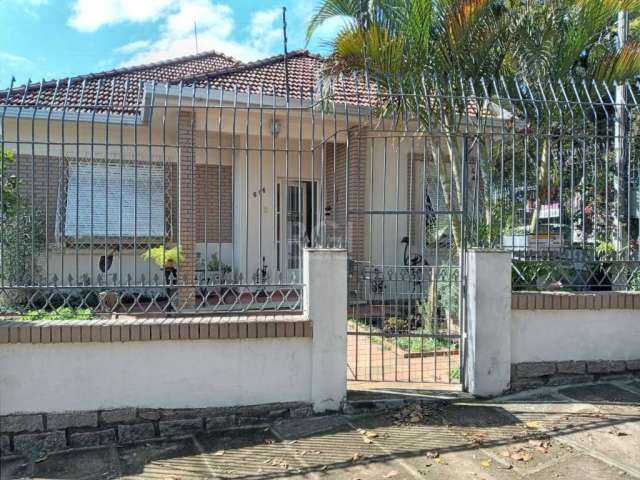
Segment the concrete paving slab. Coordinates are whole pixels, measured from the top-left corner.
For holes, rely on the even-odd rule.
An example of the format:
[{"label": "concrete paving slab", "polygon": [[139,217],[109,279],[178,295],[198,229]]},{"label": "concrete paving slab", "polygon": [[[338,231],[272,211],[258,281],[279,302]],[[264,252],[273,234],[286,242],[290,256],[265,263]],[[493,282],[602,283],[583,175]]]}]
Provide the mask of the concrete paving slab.
[{"label": "concrete paving slab", "polygon": [[586,455],[578,455],[569,458],[565,461],[557,463],[546,468],[531,475],[525,478],[532,480],[550,480],[554,479],[571,480],[579,480],[594,479],[603,480],[629,478],[628,472],[612,466],[596,458]]},{"label": "concrete paving slab", "polygon": [[584,452],[588,452],[597,458],[604,459],[611,464],[640,476],[640,430],[638,423],[640,419],[636,418],[625,422],[618,419],[610,419],[595,423],[586,428],[578,429],[574,431],[563,432],[557,437],[561,441],[567,443]]},{"label": "concrete paving slab", "polygon": [[162,440],[130,445],[118,448],[118,454],[123,478],[169,478],[173,476],[183,479],[198,479],[210,476],[210,471],[203,459],[199,457],[199,452],[191,437],[184,439]]},{"label": "concrete paving slab", "polygon": [[580,402],[591,403],[629,403],[637,405],[640,404],[640,394],[636,394],[628,390],[623,389],[609,383],[597,384],[563,388],[558,391],[560,393]]},{"label": "concrete paving slab", "polygon": [[[553,438],[541,437],[536,438],[535,436],[522,441],[515,441],[493,446],[481,448],[481,451],[490,458],[496,469],[501,470],[510,470],[520,475],[525,476],[538,471],[548,466],[562,461],[568,457],[575,454],[575,450],[571,447]],[[486,469],[491,470],[490,466]]]},{"label": "concrete paving slab", "polygon": [[285,440],[292,440],[333,430],[347,425],[348,420],[345,416],[331,415],[318,417],[293,419],[288,419],[276,422],[272,427],[273,431],[278,438]]},{"label": "concrete paving slab", "polygon": [[44,460],[34,463],[32,476],[35,478],[58,479],[86,479],[101,478],[105,479],[118,478],[121,474],[119,461],[115,447],[99,447],[99,448],[75,451],[69,451],[51,454]]},{"label": "concrete paving slab", "polygon": [[502,427],[520,424],[520,420],[504,409],[499,407],[481,405],[479,404],[471,404],[460,403],[451,406],[444,411],[443,417],[448,424],[452,426],[465,427]]},{"label": "concrete paving slab", "polygon": [[4,458],[0,459],[0,479],[27,478],[32,476],[32,466],[27,459],[20,457],[14,457],[12,458]]},{"label": "concrete paving slab", "polygon": [[466,439],[452,428],[445,425],[438,419],[430,419],[424,423],[395,425],[390,418],[381,417],[360,420],[352,423],[360,435],[362,444],[370,431],[377,437],[370,439],[388,455],[393,455],[403,458],[420,457],[435,452],[441,453],[449,451],[457,451],[468,447]]}]

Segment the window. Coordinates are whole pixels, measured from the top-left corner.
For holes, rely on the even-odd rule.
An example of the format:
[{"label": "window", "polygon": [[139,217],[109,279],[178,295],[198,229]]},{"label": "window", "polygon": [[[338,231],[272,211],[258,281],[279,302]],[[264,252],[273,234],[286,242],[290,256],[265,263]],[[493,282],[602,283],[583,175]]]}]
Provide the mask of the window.
[{"label": "window", "polygon": [[69,160],[67,167],[66,195],[61,195],[59,202],[59,216],[65,240],[86,239],[92,236],[98,241],[107,237],[139,237],[143,239],[151,237],[163,237],[165,233],[165,201],[164,174],[162,166],[123,164],[119,162],[103,163]]}]

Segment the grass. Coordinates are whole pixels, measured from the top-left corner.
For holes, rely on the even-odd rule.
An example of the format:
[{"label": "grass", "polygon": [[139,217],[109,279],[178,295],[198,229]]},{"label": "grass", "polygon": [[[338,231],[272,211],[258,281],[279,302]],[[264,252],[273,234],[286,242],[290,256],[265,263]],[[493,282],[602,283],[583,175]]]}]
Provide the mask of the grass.
[{"label": "grass", "polygon": [[[424,337],[410,337],[412,336],[402,337],[398,336],[397,339],[397,343],[398,347],[410,353],[427,353],[439,350],[457,350],[457,343],[452,341],[440,338]],[[396,339],[391,338],[390,341],[396,344]]]},{"label": "grass", "polygon": [[22,321],[32,321],[43,320],[47,321],[66,320],[89,320],[94,318],[94,311],[88,308],[80,308],[60,307],[54,310],[47,310],[41,309],[35,310],[31,310],[22,315],[17,318]]},{"label": "grass", "polygon": [[410,353],[430,353],[439,350],[449,350],[454,351],[458,350],[458,342],[442,338],[427,337],[417,336],[428,332],[422,330],[397,333],[397,335],[387,334],[379,329],[360,324],[356,319],[349,317],[347,320],[351,330],[355,332],[357,325],[360,325],[359,330],[364,333],[371,331],[369,338],[370,343],[377,345],[382,344],[385,350],[393,350],[397,344],[398,348]]}]

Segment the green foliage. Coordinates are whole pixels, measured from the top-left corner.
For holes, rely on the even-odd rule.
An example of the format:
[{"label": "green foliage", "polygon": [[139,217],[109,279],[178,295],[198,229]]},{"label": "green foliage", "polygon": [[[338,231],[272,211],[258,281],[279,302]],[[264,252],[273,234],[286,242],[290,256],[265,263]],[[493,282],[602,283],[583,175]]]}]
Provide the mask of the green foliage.
[{"label": "green foliage", "polygon": [[398,317],[389,317],[384,320],[384,331],[388,333],[394,333],[407,332],[409,329],[409,320]]},{"label": "green foliage", "polygon": [[0,274],[6,283],[14,285],[29,285],[33,283],[39,270],[36,264],[36,256],[44,248],[44,224],[39,211],[31,206],[27,199],[22,196],[19,191],[20,182],[11,173],[12,167],[15,162],[12,152],[2,150],[0,154],[1,172],[0,183],[2,190],[2,209],[0,213],[0,227],[3,233],[1,241],[0,258],[1,265]]},{"label": "green foliage", "polygon": [[424,328],[427,333],[434,333],[435,321],[438,313],[444,312],[450,316],[457,316],[459,308],[459,278],[458,269],[444,265],[437,268],[437,272],[432,277],[432,283],[429,287],[429,291],[426,299],[418,302],[417,307],[418,311],[423,318]]},{"label": "green foliage", "polygon": [[157,246],[149,249],[142,253],[142,257],[146,260],[150,259],[160,267],[163,268],[171,266],[175,266],[184,260],[184,256],[181,251],[178,255],[178,247],[166,248],[163,246]]},{"label": "green foliage", "polygon": [[459,380],[460,378],[460,368],[458,367],[452,367],[450,371],[450,378],[453,379]]},{"label": "green foliage", "polygon": [[397,342],[398,348],[411,353],[427,353],[442,350],[449,350],[454,351],[458,349],[458,344],[452,341],[446,339],[430,337],[406,336],[400,336],[390,340],[393,344]]},{"label": "green foliage", "polygon": [[640,291],[640,265],[635,265],[636,269],[630,274],[627,283],[628,287],[627,285],[628,290],[637,292]]},{"label": "green foliage", "polygon": [[231,266],[230,266],[225,263],[220,261],[216,253],[213,253],[210,260],[207,264],[207,270],[214,272],[220,272],[224,274],[231,272],[232,270]]},{"label": "green foliage", "polygon": [[604,240],[597,240],[595,250],[597,255],[600,260],[609,260],[614,258],[616,253],[616,249],[614,243],[610,241]]},{"label": "green foliage", "polygon": [[18,202],[18,181],[15,175],[11,174],[11,168],[15,163],[13,152],[6,150],[0,150],[0,162],[1,166],[0,173],[0,187],[2,190],[2,202],[1,206],[2,216],[10,218],[14,217],[16,213],[15,209]]},{"label": "green foliage", "polygon": [[19,320],[26,321],[30,321],[43,320],[47,321],[64,320],[89,320],[94,318],[94,312],[88,308],[78,308],[78,309],[67,307],[60,307],[52,311],[43,309],[31,310],[20,316],[19,315]]}]

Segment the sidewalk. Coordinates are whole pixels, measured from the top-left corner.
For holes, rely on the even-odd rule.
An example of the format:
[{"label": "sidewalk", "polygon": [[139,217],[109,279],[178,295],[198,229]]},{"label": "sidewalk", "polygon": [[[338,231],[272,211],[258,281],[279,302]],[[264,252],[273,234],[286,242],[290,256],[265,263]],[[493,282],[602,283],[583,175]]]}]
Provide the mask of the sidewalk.
[{"label": "sidewalk", "polygon": [[524,393],[484,403],[459,398],[448,403],[438,400],[408,406],[389,412],[365,415],[360,414],[287,420],[265,428],[120,447],[109,447],[56,454],[31,465],[19,459],[2,465],[2,479],[22,477],[104,479],[109,478],[164,479],[244,478],[257,480],[278,478],[299,479],[497,479],[603,479],[640,478],[640,380],[622,380],[614,382],[567,387]]}]

